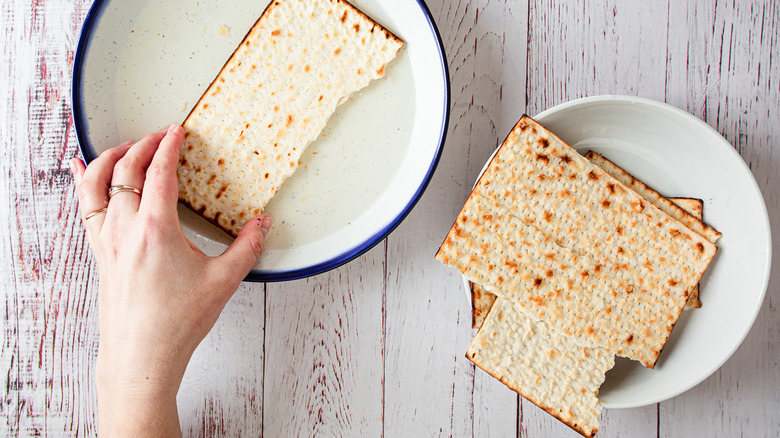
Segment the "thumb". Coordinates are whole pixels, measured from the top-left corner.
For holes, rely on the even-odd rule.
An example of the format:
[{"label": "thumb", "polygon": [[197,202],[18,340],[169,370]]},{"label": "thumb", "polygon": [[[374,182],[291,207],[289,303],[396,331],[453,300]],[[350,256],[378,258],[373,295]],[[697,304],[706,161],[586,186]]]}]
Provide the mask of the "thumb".
[{"label": "thumb", "polygon": [[257,261],[263,252],[264,248],[265,238],[272,225],[273,221],[271,217],[267,215],[261,215],[252,219],[246,223],[235,240],[223,254],[214,259],[214,263],[217,264],[218,272],[222,272],[229,276],[228,280],[238,283],[245,278]]}]

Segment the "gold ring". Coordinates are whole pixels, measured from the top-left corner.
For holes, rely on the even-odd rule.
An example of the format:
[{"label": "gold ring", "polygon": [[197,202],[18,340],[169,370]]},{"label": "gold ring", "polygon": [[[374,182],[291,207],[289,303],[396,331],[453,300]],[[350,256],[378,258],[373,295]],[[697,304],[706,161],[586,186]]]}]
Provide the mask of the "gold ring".
[{"label": "gold ring", "polygon": [[101,214],[105,214],[107,210],[107,207],[105,207],[98,210],[94,211],[90,213],[84,217],[84,221],[86,221],[97,215]]},{"label": "gold ring", "polygon": [[109,188],[108,195],[109,199],[115,195],[121,192],[131,192],[136,194],[141,195],[141,190],[131,186],[123,185],[114,185]]}]

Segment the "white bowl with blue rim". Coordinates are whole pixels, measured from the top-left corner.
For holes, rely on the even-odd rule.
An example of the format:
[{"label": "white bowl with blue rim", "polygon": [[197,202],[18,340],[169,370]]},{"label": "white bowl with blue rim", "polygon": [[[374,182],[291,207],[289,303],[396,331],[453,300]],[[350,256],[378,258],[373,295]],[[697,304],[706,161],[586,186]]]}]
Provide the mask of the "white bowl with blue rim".
[{"label": "white bowl with blue rim", "polygon": [[[312,276],[344,264],[376,245],[401,222],[420,198],[432,176],[442,152],[449,116],[449,82],[447,64],[439,33],[424,2],[416,0],[356,0],[353,4],[406,42],[397,59],[388,66],[385,77],[374,82],[340,106],[317,141],[307,148],[297,172],[287,181],[264,211],[276,219],[267,240],[265,253],[246,279],[256,281],[281,281]],[[267,0],[138,1],[96,0],[85,20],[75,58],[73,78],[73,106],[75,126],[82,155],[88,163],[101,152],[127,140],[135,140],[166,125],[183,122],[192,107],[268,4]],[[189,210],[179,206],[180,220],[187,237],[209,255],[220,255],[233,239]]]}]

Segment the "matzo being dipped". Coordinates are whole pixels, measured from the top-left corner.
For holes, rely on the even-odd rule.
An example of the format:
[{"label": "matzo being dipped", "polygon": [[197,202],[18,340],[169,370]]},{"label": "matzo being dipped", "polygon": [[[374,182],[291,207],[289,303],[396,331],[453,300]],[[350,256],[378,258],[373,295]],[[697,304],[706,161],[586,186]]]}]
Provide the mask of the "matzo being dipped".
[{"label": "matzo being dipped", "polygon": [[529,117],[524,116],[506,139],[473,190],[436,256],[441,261],[460,270],[466,278],[503,297],[517,301],[528,316],[548,322],[556,331],[573,338],[579,345],[603,347],[653,367],[688,298],[689,291],[705,271],[717,248],[703,237],[687,228],[594,165]]},{"label": "matzo being dipped", "polygon": [[304,149],[318,137],[338,105],[371,81],[384,75],[385,67],[397,54],[404,43],[344,0],[275,0],[268,6],[183,123],[185,138],[178,170],[179,200],[234,237],[248,219],[260,213],[285,180],[295,171]]}]

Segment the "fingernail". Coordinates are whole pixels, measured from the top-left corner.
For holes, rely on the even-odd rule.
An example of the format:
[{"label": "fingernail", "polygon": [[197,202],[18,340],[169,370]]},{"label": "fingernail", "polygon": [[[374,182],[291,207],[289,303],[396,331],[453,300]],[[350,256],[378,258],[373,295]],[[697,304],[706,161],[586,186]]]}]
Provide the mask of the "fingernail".
[{"label": "fingernail", "polygon": [[261,230],[264,236],[266,236],[271,227],[273,223],[273,219],[269,216],[265,216],[262,218],[261,225]]},{"label": "fingernail", "polygon": [[169,134],[176,130],[178,126],[177,124],[171,124],[168,129],[167,132]]}]

